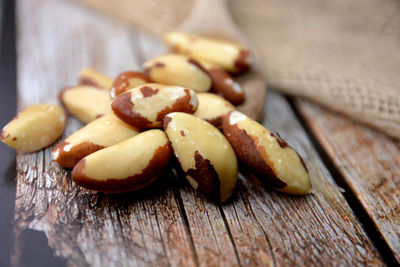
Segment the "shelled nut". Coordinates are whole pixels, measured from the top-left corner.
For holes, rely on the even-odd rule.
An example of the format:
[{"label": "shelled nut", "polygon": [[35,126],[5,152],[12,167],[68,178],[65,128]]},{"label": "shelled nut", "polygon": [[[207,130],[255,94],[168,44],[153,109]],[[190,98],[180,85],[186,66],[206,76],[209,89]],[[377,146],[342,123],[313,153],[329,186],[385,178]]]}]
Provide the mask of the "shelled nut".
[{"label": "shelled nut", "polygon": [[237,111],[233,111],[224,117],[223,126],[223,131],[236,153],[239,159],[251,168],[257,174],[259,178],[270,184],[279,191],[292,194],[307,194],[311,192],[312,186],[307,169],[302,159],[294,149],[278,136],[272,133],[262,125],[251,119],[245,115]]},{"label": "shelled nut", "polygon": [[26,108],[22,111],[11,121],[4,127],[1,133],[1,141],[12,148],[26,152],[33,152],[44,148],[55,142],[63,133],[65,126],[66,117],[64,111],[59,106],[48,104],[37,104]]},{"label": "shelled nut", "polygon": [[194,91],[180,86],[168,86],[160,84],[151,83],[130,90],[116,97],[112,102],[111,107],[115,114],[122,120],[128,124],[139,129],[144,129],[162,127],[162,122],[165,115],[171,112],[178,111],[189,113],[194,113],[198,106],[198,100]]},{"label": "shelled nut", "polygon": [[139,86],[148,83],[152,82],[151,81],[147,76],[142,73],[134,71],[128,71],[120,73],[116,78],[115,78],[110,90],[110,95],[112,99],[124,92],[128,90]]},{"label": "shelled nut", "polygon": [[79,161],[73,169],[72,174],[73,181],[80,186],[94,190],[113,193],[133,191],[144,187],[152,182],[163,173],[169,161],[171,152],[167,137],[163,131],[159,130],[150,130],[139,134],[124,141],[93,153]]},{"label": "shelled nut", "polygon": [[77,162],[88,155],[106,147],[110,146],[125,140],[138,134],[139,131],[118,119],[114,114],[110,113],[91,122],[68,137],[54,148],[52,154],[54,162],[55,161],[64,168],[73,168]]},{"label": "shelled nut", "polygon": [[238,172],[237,161],[235,154],[231,146],[225,137],[221,134],[219,130],[209,123],[190,114],[175,112],[167,115],[164,119],[164,129],[172,146],[174,153],[186,175],[186,178],[193,187],[201,192],[211,196],[222,202],[226,201],[231,195],[236,185]]}]

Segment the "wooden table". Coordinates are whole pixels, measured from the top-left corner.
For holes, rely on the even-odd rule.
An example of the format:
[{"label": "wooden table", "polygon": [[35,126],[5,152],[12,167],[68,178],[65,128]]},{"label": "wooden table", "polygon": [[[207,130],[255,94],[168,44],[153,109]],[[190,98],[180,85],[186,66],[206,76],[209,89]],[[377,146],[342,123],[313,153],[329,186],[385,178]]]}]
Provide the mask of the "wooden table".
[{"label": "wooden table", "polygon": [[[303,100],[286,98],[270,89],[267,96],[264,125],[278,133],[305,158],[315,191],[309,196],[296,197],[274,192],[250,175],[240,175],[237,189],[228,204],[217,205],[193,190],[183,179],[167,173],[153,185],[141,191],[115,195],[96,193],[77,187],[71,180],[70,173],[51,161],[51,148],[32,154],[17,153],[15,166],[13,152],[2,144],[1,149],[2,156],[0,199],[2,247],[0,265],[32,266],[76,265],[111,266],[256,266],[308,266],[312,265],[367,266],[396,265],[400,263],[400,144],[380,133]],[[17,99],[18,110],[38,102],[57,103],[57,93],[62,87],[76,83],[78,71],[88,65],[112,76],[124,70],[140,69],[144,60],[151,57],[160,45],[158,40],[121,22],[94,12],[71,2],[56,0],[20,0],[16,3]],[[15,64],[12,1],[5,1],[1,61],[2,108],[1,121],[4,125],[15,113]],[[64,138],[82,126],[76,119],[69,118]],[[13,180],[16,168],[16,185]]]}]

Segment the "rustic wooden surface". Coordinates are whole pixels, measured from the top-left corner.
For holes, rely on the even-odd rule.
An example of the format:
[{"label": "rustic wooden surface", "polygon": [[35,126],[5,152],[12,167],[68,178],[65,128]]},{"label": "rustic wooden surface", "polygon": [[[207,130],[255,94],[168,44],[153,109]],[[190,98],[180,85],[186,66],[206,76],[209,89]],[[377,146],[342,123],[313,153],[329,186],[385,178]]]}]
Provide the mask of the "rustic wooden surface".
[{"label": "rustic wooden surface", "polygon": [[[51,161],[50,148],[40,152],[29,154],[17,153],[17,187],[15,209],[15,230],[16,240],[24,229],[33,229],[44,232],[55,255],[66,260],[69,265],[119,266],[130,265],[142,266],[151,264],[176,266],[269,265],[384,265],[380,256],[358,221],[291,110],[286,100],[278,94],[268,93],[265,124],[273,131],[277,131],[305,158],[314,186],[314,194],[303,197],[295,197],[273,192],[264,186],[254,177],[240,177],[238,187],[231,201],[223,206],[217,205],[191,189],[183,179],[169,172],[152,186],[143,190],[126,194],[112,195],[91,192],[75,186],[70,179],[70,174]],[[156,41],[142,33],[122,23],[103,16],[66,1],[38,0],[20,0],[17,5],[18,39],[18,109],[39,102],[56,103],[56,94],[60,88],[75,83],[77,74],[82,67],[92,66],[113,77],[123,70],[139,69],[143,60],[156,50]],[[69,118],[65,137],[81,126],[75,119]],[[13,258],[14,263],[19,261],[20,247],[16,241]]]},{"label": "rustic wooden surface", "polygon": [[381,133],[336,114],[306,101],[297,101],[296,105],[329,156],[343,176],[346,182],[369,216],[395,256],[396,260],[400,264],[400,144],[399,140],[394,140]]}]

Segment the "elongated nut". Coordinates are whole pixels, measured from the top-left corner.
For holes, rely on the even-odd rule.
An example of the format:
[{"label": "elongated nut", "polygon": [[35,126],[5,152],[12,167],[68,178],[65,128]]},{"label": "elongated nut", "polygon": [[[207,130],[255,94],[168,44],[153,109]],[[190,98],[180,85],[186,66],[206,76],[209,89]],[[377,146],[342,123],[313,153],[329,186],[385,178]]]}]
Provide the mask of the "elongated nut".
[{"label": "elongated nut", "polygon": [[82,85],[86,85],[93,86],[105,89],[109,89],[111,86],[113,82],[112,78],[109,77],[91,68],[84,68],[86,69],[82,69],[79,75],[79,83]]},{"label": "elongated nut", "polygon": [[201,64],[208,72],[212,80],[212,85],[211,92],[218,94],[233,104],[238,105],[243,103],[245,99],[245,94],[243,89],[240,84],[236,81],[234,79],[227,71],[220,67],[216,65],[203,60],[198,60]]},{"label": "elongated nut", "polygon": [[233,147],[239,159],[252,168],[255,173],[259,175],[259,177],[273,186],[279,191],[292,194],[307,194],[311,192],[312,186],[307,169],[302,159],[294,149],[287,145],[285,141],[272,133],[263,126],[245,115],[237,111],[233,111],[224,118],[223,125],[223,132]]},{"label": "elongated nut", "polygon": [[178,86],[169,86],[152,83],[129,90],[115,98],[112,103],[111,107],[115,114],[123,121],[130,125],[139,129],[144,129],[162,127],[162,122],[165,115],[175,111],[179,111],[189,113],[194,113],[198,106],[198,100],[194,91]]},{"label": "elongated nut", "polygon": [[127,71],[119,74],[115,79],[111,87],[110,91],[110,95],[112,99],[124,92],[128,90],[139,86],[148,83],[152,82],[151,81],[147,76],[139,72],[131,71]]},{"label": "elongated nut", "polygon": [[96,87],[90,86],[76,86],[74,87],[69,87],[62,90],[59,95],[59,99],[68,111],[71,114],[77,118],[84,123],[88,123],[110,112],[109,106],[111,102],[108,90],[103,90]]},{"label": "elongated nut", "polygon": [[91,122],[68,137],[54,148],[52,154],[54,162],[55,161],[64,168],[73,168],[77,162],[88,155],[106,147],[116,144],[138,134],[139,131],[118,119],[114,114],[110,113]]},{"label": "elongated nut", "polygon": [[249,50],[238,44],[234,43],[217,40],[180,32],[171,32],[165,35],[165,40],[168,46],[170,46],[174,51],[196,58],[209,61],[221,67],[230,72],[237,73],[247,71],[253,63],[253,55]]},{"label": "elongated nut", "polygon": [[177,85],[192,89],[197,92],[201,92],[208,91],[211,87],[211,79],[207,71],[195,60],[183,55],[175,54],[167,54],[156,58],[145,63],[143,67],[145,72],[150,78],[152,80],[158,83],[169,85]]},{"label": "elongated nut", "polygon": [[144,187],[152,182],[163,173],[170,159],[171,151],[166,134],[160,130],[149,130],[117,144],[98,151],[84,158],[77,163],[73,169],[72,174],[73,181],[80,186],[94,190],[106,192],[126,192],[136,190]]},{"label": "elongated nut", "polygon": [[221,97],[217,95],[210,93],[197,93],[199,104],[198,108],[193,115],[206,121],[212,124],[218,128],[222,126],[223,117],[229,113],[230,111],[235,110],[235,107],[227,101]]},{"label": "elongated nut", "polygon": [[64,111],[59,106],[48,104],[37,104],[29,107],[20,112],[17,116],[4,127],[1,133],[1,141],[12,148],[26,152],[33,152],[44,148],[55,142],[63,133],[65,126],[66,117]]},{"label": "elongated nut", "polygon": [[209,123],[190,114],[176,112],[168,114],[164,119],[164,129],[171,143],[174,152],[189,182],[193,187],[201,192],[212,196],[221,202],[226,201],[231,195],[236,185],[238,170],[236,157],[231,146],[224,136],[213,126]]}]

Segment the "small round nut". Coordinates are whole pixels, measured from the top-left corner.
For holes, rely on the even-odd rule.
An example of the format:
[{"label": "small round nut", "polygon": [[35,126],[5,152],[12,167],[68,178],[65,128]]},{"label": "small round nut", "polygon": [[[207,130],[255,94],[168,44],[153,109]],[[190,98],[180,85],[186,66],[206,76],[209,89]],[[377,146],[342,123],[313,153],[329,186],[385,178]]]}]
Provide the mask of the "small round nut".
[{"label": "small round nut", "polygon": [[114,99],[115,97],[128,90],[139,86],[148,83],[152,82],[151,81],[147,76],[142,73],[133,71],[127,71],[119,74],[115,79],[111,87],[110,92],[111,99]]},{"label": "small round nut", "polygon": [[112,83],[113,82],[111,78],[91,68],[85,68],[84,70],[83,68],[79,74],[79,84],[82,85],[86,85],[93,86],[104,89],[109,89]]},{"label": "small round nut", "polygon": [[33,105],[23,110],[11,121],[4,127],[1,133],[1,141],[12,148],[26,152],[33,152],[44,148],[54,143],[63,133],[65,126],[66,117],[63,109],[58,106],[49,104],[40,104],[36,105]]},{"label": "small round nut", "polygon": [[212,124],[218,128],[222,127],[223,117],[229,113],[230,111],[235,110],[235,107],[227,101],[221,97],[217,95],[210,93],[197,93],[199,104],[198,108],[193,115],[206,121]]},{"label": "small round nut", "polygon": [[174,54],[167,54],[153,59],[147,62],[143,65],[144,73],[148,75],[150,79],[158,83],[169,85],[177,85],[192,89],[197,92],[201,92],[208,91],[211,87],[212,81],[207,71],[203,68],[199,62],[184,55]]},{"label": "small round nut", "polygon": [[151,83],[127,91],[114,99],[111,105],[113,112],[124,122],[138,129],[144,129],[162,127],[162,122],[165,115],[175,111],[179,111],[189,113],[194,113],[198,106],[198,100],[194,91],[180,86],[168,86],[160,84]]},{"label": "small round nut", "polygon": [[287,193],[294,194],[307,194],[311,192],[312,186],[307,169],[303,161],[296,151],[292,148],[283,140],[269,131],[262,125],[251,119],[238,111],[233,111],[224,117],[223,126],[223,131],[236,153],[239,159],[251,168],[257,174],[259,178],[272,185],[276,190]]},{"label": "small round nut", "polygon": [[68,137],[64,141],[60,143],[53,149],[52,154],[53,160],[63,167],[66,168],[73,168],[77,162],[88,155],[106,147],[116,144],[138,134],[138,130],[126,124],[117,118],[114,114],[110,113],[99,118],[91,122]]},{"label": "small round nut", "polygon": [[167,115],[164,119],[164,129],[172,146],[175,155],[179,162],[182,169],[185,173],[187,179],[192,186],[201,192],[211,196],[222,202],[226,201],[231,195],[236,185],[238,171],[237,160],[234,152],[227,139],[223,136],[219,130],[209,123],[190,114],[175,112]]},{"label": "small round nut", "polygon": [[110,112],[110,108],[109,108],[111,100],[109,95],[109,91],[97,88],[98,87],[81,85],[79,86],[67,87],[60,92],[59,97],[60,101],[70,114],[74,116],[84,123],[88,123]]},{"label": "small round nut", "polygon": [[164,39],[168,46],[172,48],[176,52],[187,55],[196,59],[205,60],[215,64],[230,72],[237,73],[241,73],[249,70],[254,61],[252,53],[244,47],[238,44],[204,37],[180,32],[171,32],[166,34]]},{"label": "small round nut", "polygon": [[167,138],[164,132],[160,130],[150,130],[139,134],[124,141],[91,154],[78,162],[73,169],[72,174],[72,179],[78,185],[93,190],[112,193],[133,191],[144,187],[152,182],[163,173],[170,159],[171,151]]}]

